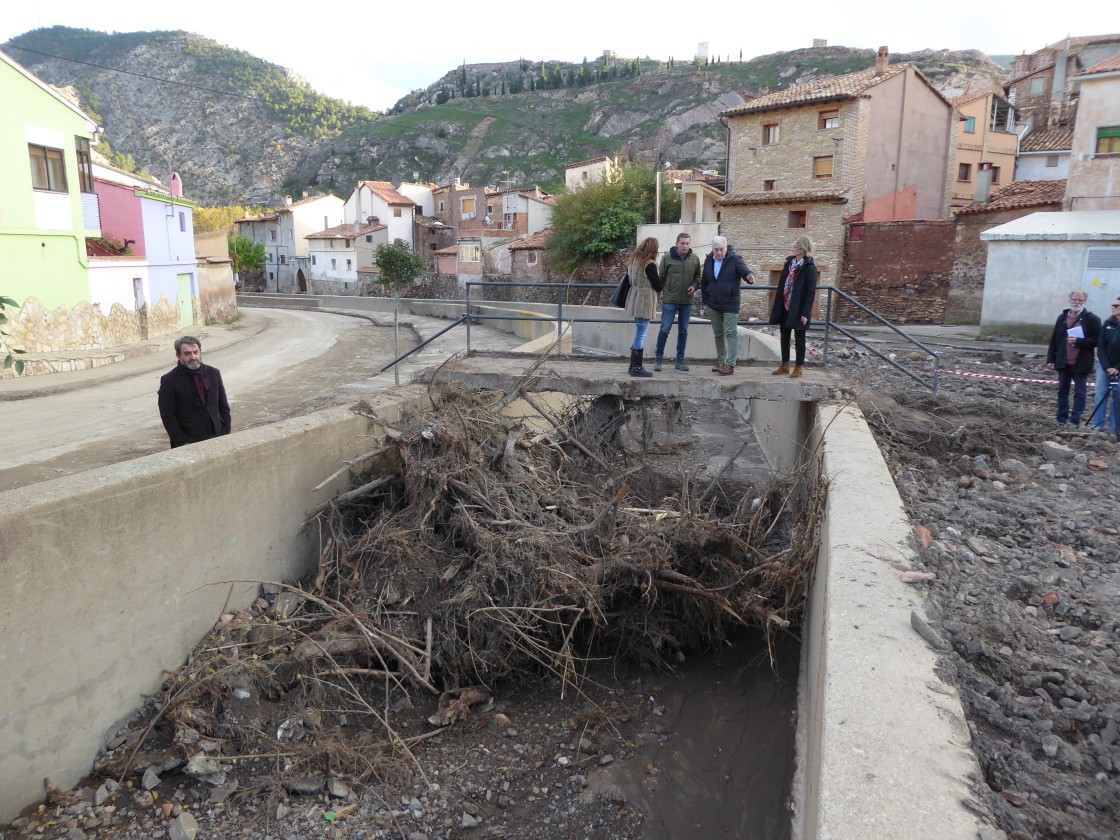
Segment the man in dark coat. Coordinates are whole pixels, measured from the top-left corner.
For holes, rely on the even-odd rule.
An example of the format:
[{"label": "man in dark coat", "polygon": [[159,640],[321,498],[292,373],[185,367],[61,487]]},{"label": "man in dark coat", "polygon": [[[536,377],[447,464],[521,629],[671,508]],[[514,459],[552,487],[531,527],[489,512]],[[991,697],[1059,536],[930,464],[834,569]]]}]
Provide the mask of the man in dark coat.
[{"label": "man in dark coat", "polygon": [[[1082,290],[1074,290],[1069,297],[1069,306],[1057,318],[1048,347],[1047,368],[1059,372],[1058,404],[1056,418],[1057,424],[1063,426],[1068,422],[1075,427],[1079,427],[1086,404],[1087,379],[1095,364],[1095,353],[1102,323],[1097,316],[1084,308],[1088,294]],[[1074,393],[1072,412],[1069,403],[1069,394],[1072,382]]]},{"label": "man in dark coat", "polygon": [[229,434],[231,430],[231,412],[219,369],[202,364],[200,340],[193,336],[181,336],[174,343],[177,360],[175,368],[161,377],[158,398],[159,413],[173,448]]},{"label": "man in dark coat", "polygon": [[1098,363],[1105,376],[1103,388],[1099,378],[1095,397],[1101,406],[1101,418],[1103,427],[1105,407],[1111,405],[1108,419],[1114,436],[1120,441],[1120,391],[1117,386],[1120,375],[1120,297],[1111,303],[1111,315],[1102,324],[1098,348]]},{"label": "man in dark coat", "polygon": [[742,279],[752,285],[754,281],[754,274],[744,260],[730,248],[725,237],[717,236],[712,239],[711,250],[703,264],[701,272],[701,287],[702,301],[712,325],[717,359],[712,371],[722,375],[730,375],[734,372],[738,351],[738,322],[740,311],[740,289]]}]

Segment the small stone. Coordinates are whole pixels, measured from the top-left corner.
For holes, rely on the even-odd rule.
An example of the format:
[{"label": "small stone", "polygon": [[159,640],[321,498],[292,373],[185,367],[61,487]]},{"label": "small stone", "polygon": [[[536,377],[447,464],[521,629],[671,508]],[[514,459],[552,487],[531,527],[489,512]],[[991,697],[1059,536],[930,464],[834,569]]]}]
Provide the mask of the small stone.
[{"label": "small stone", "polygon": [[1063,444],[1052,441],[1042,441],[1042,448],[1043,456],[1047,461],[1057,462],[1061,462],[1073,460],[1075,456],[1074,452],[1070,447]]},{"label": "small stone", "polygon": [[198,826],[197,822],[191,813],[185,811],[171,821],[168,829],[168,833],[170,840],[194,840],[198,832]]},{"label": "small stone", "polygon": [[278,822],[284,819],[291,813],[291,808],[286,804],[281,802],[277,805],[275,817]]},{"label": "small stone", "polygon": [[153,767],[148,767],[143,774],[142,783],[142,787],[146,790],[153,790],[161,785],[161,778]]},{"label": "small stone", "polygon": [[350,795],[350,789],[346,783],[339,779],[330,779],[327,783],[327,791],[330,796],[337,798],[345,798]]},{"label": "small stone", "polygon": [[614,762],[614,756],[608,753],[601,756],[599,762],[599,766],[605,766],[610,764]]},{"label": "small stone", "polygon": [[988,546],[981,540],[975,536],[971,536],[966,541],[966,543],[975,554],[982,556],[987,555],[989,552]]},{"label": "small stone", "polygon": [[479,824],[479,820],[475,817],[468,813],[464,812],[461,818],[461,828],[468,829],[476,828]]}]

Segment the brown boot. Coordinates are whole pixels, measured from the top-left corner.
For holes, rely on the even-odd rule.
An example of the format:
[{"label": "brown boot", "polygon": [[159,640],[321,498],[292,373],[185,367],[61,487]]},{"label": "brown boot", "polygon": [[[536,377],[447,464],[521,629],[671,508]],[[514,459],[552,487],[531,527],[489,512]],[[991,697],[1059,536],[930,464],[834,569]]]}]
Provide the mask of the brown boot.
[{"label": "brown boot", "polygon": [[783,375],[790,372],[789,362],[782,362],[778,368],[774,369],[771,373],[773,375]]},{"label": "brown boot", "polygon": [[790,378],[800,378],[803,373],[803,367],[800,365],[796,365],[790,373]]}]

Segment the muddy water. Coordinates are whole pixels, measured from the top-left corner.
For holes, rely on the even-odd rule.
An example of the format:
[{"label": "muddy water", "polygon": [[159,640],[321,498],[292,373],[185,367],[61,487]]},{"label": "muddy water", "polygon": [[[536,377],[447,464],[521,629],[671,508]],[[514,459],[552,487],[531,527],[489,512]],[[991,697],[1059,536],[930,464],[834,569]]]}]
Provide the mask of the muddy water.
[{"label": "muddy water", "polygon": [[744,634],[720,652],[686,662],[676,674],[666,680],[658,699],[664,707],[665,739],[641,747],[632,759],[616,769],[612,780],[626,792],[628,800],[645,812],[641,836],[645,840],[683,840],[687,838],[739,838],[743,840],[784,840],[791,836],[789,802],[793,777],[799,643],[786,637],[774,649],[772,666],[764,642],[755,634]]}]

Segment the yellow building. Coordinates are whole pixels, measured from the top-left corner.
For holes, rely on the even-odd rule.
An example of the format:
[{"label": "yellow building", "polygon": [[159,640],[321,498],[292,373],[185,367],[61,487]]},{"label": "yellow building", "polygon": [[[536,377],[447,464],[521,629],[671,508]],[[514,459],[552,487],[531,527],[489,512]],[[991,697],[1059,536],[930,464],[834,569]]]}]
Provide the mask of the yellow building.
[{"label": "yellow building", "polygon": [[992,190],[1013,181],[1014,177],[1018,137],[1015,132],[1015,111],[1008,101],[991,92],[956,97],[952,101],[960,116],[957,132],[956,164],[950,205],[955,209],[989,197]]}]

